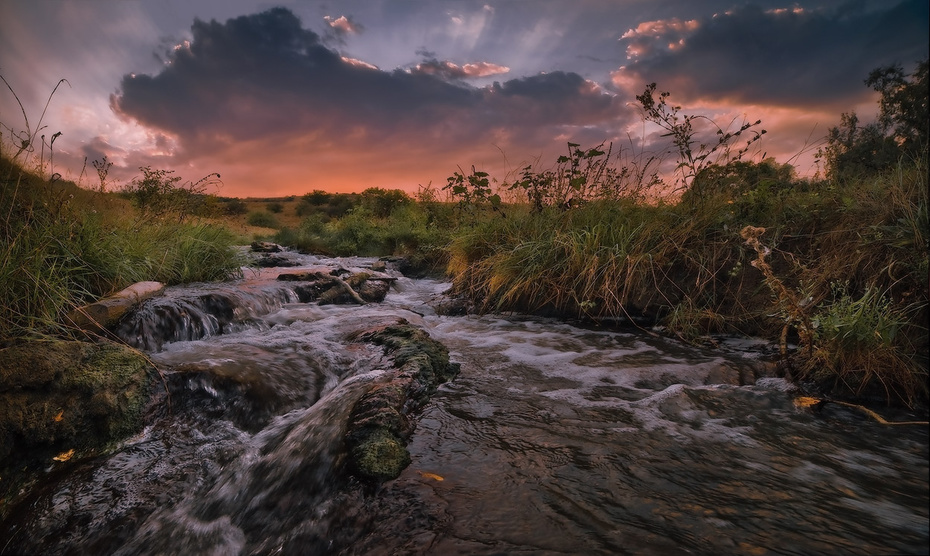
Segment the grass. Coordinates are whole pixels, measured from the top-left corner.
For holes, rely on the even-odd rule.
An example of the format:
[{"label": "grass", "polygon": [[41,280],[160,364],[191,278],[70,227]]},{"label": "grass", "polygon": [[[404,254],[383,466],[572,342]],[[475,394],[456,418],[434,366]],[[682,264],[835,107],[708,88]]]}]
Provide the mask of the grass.
[{"label": "grass", "polygon": [[25,170],[4,157],[0,162],[0,304],[0,342],[37,334],[66,332],[61,317],[78,305],[119,290],[137,281],[154,280],[169,284],[226,279],[240,272],[240,262],[233,248],[235,237],[224,228],[204,223],[181,222],[173,218],[138,222],[126,200],[118,196],[85,190],[70,182],[51,182]]},{"label": "grass", "polygon": [[[237,199],[238,213],[211,218],[165,218],[138,224],[125,197],[84,190],[71,183],[50,183],[4,159],[0,199],[3,265],[0,269],[0,296],[4,311],[0,321],[4,339],[60,329],[61,315],[73,307],[141,280],[158,280],[171,284],[229,278],[241,268],[231,246],[265,238],[306,251],[332,255],[401,255],[423,268],[443,269],[458,290],[484,311],[522,311],[608,322],[626,321],[655,323],[686,341],[700,341],[711,333],[748,334],[802,344],[791,358],[795,377],[850,396],[875,396],[910,405],[927,402],[928,193],[925,161],[905,161],[886,172],[840,183],[796,179],[769,161],[717,170],[678,199],[646,202],[643,197],[596,199],[566,207],[514,203],[463,207],[428,196],[415,201],[398,192],[375,190],[353,196],[315,193],[289,199]],[[749,226],[759,230],[757,250],[739,232]]]},{"label": "grass", "polygon": [[[510,211],[506,219],[489,216],[471,228],[454,233],[448,269],[457,290],[473,298],[484,310],[537,312],[595,319],[643,318],[664,325],[669,332],[691,341],[712,332],[750,334],[803,344],[793,360],[798,380],[811,381],[850,396],[877,396],[911,405],[927,400],[928,236],[926,167],[912,160],[886,172],[839,185],[824,181],[787,179],[762,192],[751,184],[711,188],[699,199],[684,197],[677,203],[590,202],[571,210]],[[749,225],[759,230],[759,253],[739,232]],[[843,284],[843,294],[836,294],[836,284]]]}]

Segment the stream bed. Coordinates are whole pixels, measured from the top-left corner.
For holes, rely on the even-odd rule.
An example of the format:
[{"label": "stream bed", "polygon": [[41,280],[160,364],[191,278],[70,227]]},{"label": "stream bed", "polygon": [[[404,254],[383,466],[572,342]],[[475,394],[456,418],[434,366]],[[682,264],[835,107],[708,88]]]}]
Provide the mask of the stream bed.
[{"label": "stream bed", "polygon": [[[830,404],[819,413],[795,404],[796,392],[763,360],[764,344],[730,338],[717,350],[694,348],[644,331],[605,329],[522,315],[437,315],[435,308],[449,284],[397,275],[384,302],[352,305],[306,303],[276,277],[282,269],[262,269],[237,282],[169,288],[164,298],[149,301],[150,321],[125,333],[163,367],[170,396],[152,410],[147,428],[110,455],[50,474],[42,487],[0,528],[0,554],[355,554],[359,555],[788,554],[926,554],[928,550],[928,427],[886,426],[855,410]],[[382,379],[390,362],[380,347],[359,341],[360,332],[402,320],[422,329],[445,346],[460,370],[415,417],[416,427],[408,446],[412,462],[397,479],[374,485],[354,478],[346,471],[345,428],[353,404]],[[368,268],[377,260],[360,258],[332,260],[306,256],[305,265]],[[236,299],[222,308],[190,299]],[[208,314],[211,306],[226,315],[218,321]],[[183,307],[166,319],[166,306]]]}]

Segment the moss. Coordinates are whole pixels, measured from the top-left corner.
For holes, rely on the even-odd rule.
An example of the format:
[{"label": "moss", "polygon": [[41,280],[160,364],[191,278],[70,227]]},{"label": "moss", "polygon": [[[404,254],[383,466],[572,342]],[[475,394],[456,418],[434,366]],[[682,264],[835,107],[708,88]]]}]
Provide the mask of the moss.
[{"label": "moss", "polygon": [[41,471],[55,463],[54,456],[73,450],[72,461],[107,452],[119,441],[140,430],[155,373],[151,363],[140,353],[122,345],[106,342],[96,344],[70,341],[32,341],[0,350],[0,500],[0,517],[4,514],[19,489],[35,480]]},{"label": "moss", "polygon": [[410,456],[403,441],[384,429],[372,429],[370,434],[365,435],[364,440],[352,447],[351,455],[356,471],[363,476],[378,481],[389,480],[397,477],[410,462]]}]

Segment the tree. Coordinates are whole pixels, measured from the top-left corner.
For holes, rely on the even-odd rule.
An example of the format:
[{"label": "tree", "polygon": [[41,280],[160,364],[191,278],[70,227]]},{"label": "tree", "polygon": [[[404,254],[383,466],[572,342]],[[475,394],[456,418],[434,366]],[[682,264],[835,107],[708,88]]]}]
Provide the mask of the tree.
[{"label": "tree", "polygon": [[928,138],[928,63],[926,59],[917,64],[917,68],[908,80],[899,64],[878,68],[872,71],[864,82],[880,94],[880,111],[878,121],[860,127],[858,118],[855,113],[842,113],[840,125],[829,130],[827,137],[827,145],[817,153],[824,161],[828,179],[838,181],[870,175],[892,168],[904,155],[918,160],[927,156]]},{"label": "tree", "polygon": [[928,98],[930,94],[928,87],[928,59],[919,62],[909,82],[899,64],[873,70],[865,81],[866,85],[881,93],[879,123],[883,132],[890,135],[906,154],[917,154],[928,147],[928,122],[930,118],[928,111]]}]

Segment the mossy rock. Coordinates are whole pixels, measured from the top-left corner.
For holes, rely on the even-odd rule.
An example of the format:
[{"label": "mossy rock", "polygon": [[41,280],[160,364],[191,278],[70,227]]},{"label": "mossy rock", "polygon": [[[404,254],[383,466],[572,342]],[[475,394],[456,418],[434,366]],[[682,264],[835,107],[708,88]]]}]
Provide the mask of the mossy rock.
[{"label": "mossy rock", "polygon": [[448,351],[442,344],[430,338],[426,332],[402,321],[361,335],[363,340],[383,346],[387,354],[392,356],[394,371],[392,379],[373,388],[356,403],[351,414],[346,438],[352,471],[364,479],[379,482],[396,478],[411,461],[405,444],[414,430],[413,414],[422,408],[439,385],[451,379],[458,371],[458,365],[449,362]]},{"label": "mossy rock", "polygon": [[411,458],[404,441],[383,428],[372,429],[363,439],[352,447],[350,455],[357,471],[367,478],[377,481],[382,481],[396,478],[409,465]]},{"label": "mossy rock", "polygon": [[95,343],[51,340],[27,342],[0,350],[0,517],[20,489],[36,479],[42,471],[54,466],[104,453],[119,441],[140,430],[156,371],[144,355],[126,346],[109,342]]}]

